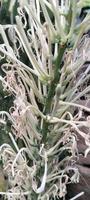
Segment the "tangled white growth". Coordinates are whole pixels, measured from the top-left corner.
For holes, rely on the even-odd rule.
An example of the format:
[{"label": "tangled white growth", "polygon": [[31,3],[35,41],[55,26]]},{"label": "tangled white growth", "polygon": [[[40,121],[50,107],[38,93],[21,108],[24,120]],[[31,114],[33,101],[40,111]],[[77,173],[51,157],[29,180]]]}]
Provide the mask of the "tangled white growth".
[{"label": "tangled white growth", "polygon": [[[66,14],[68,14],[70,7],[70,1],[61,1],[61,5],[59,5],[59,1],[49,0],[50,1],[45,0],[21,1],[19,0],[18,14],[16,17],[16,24],[12,24],[0,25],[0,31],[3,41],[0,45],[0,58],[7,60],[1,67],[5,77],[0,76],[0,80],[3,86],[3,90],[7,92],[14,97],[13,105],[8,112],[2,111],[0,113],[0,123],[5,126],[8,120],[11,124],[11,130],[8,134],[13,145],[6,144],[2,144],[0,148],[0,157],[3,163],[3,169],[8,176],[8,189],[4,192],[0,190],[0,194],[4,195],[5,199],[9,200],[20,199],[24,200],[28,199],[47,200],[51,198],[64,198],[67,193],[67,184],[79,182],[79,172],[75,164],[78,159],[79,155],[77,147],[77,139],[78,135],[83,137],[87,146],[85,153],[86,157],[90,150],[89,131],[88,134],[81,130],[82,125],[90,130],[89,115],[86,119],[82,120],[83,115],[83,111],[90,112],[90,108],[85,105],[81,105],[79,101],[83,95],[87,100],[90,96],[90,86],[86,85],[90,77],[90,65],[84,67],[84,63],[89,60],[90,50],[90,39],[86,35],[79,41],[84,29],[87,20],[87,30],[89,27],[90,16],[87,16],[80,25],[82,31],[75,35],[76,41],[72,40],[73,45],[72,49],[68,48],[63,57],[64,63],[62,68],[59,72],[60,74],[60,78],[55,90],[55,94],[52,99],[50,112],[48,114],[44,112],[45,110],[45,99],[47,99],[49,87],[54,77],[55,66],[55,62],[58,56],[58,53],[60,42],[62,47],[73,35],[75,22],[77,3],[81,8],[81,1],[73,1],[72,6],[72,20],[69,34],[65,33],[65,26],[68,25],[66,19]],[[48,130],[46,134],[46,141],[43,140],[43,134],[42,136],[44,120],[48,123]],[[16,1],[11,1],[9,9],[11,13]],[[55,24],[50,17],[48,10],[48,8],[54,18]],[[23,60],[21,53],[26,56],[27,62]],[[21,149],[18,144],[18,138],[21,142]],[[78,24],[75,31],[79,31],[79,25]],[[75,113],[77,107],[77,113]]]}]

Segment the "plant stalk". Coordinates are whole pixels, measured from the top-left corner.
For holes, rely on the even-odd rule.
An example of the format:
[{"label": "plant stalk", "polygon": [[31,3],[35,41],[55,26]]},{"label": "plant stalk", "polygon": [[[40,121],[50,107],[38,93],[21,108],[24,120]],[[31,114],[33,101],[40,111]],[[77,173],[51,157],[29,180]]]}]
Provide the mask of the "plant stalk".
[{"label": "plant stalk", "polygon": [[[44,113],[45,115],[50,114],[51,110],[52,101],[55,94],[55,90],[58,83],[60,79],[60,71],[62,67],[63,64],[62,63],[63,56],[67,46],[66,42],[64,45],[60,45],[59,48],[59,52],[54,64],[55,65],[54,68],[55,69],[54,73],[54,77],[50,84],[49,88],[48,93],[45,104]],[[45,120],[44,119],[43,124],[42,132],[43,136],[42,141],[45,142],[46,142],[46,141],[48,130],[49,123]]]}]

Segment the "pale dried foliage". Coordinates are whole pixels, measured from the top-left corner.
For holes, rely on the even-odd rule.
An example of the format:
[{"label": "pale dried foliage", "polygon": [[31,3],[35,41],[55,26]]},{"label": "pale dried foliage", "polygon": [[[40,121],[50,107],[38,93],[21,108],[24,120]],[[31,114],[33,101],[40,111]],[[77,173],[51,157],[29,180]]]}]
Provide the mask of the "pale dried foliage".
[{"label": "pale dried foliage", "polygon": [[[90,108],[80,103],[80,99],[83,95],[88,102],[90,98],[90,87],[87,82],[90,78],[90,65],[84,65],[85,62],[89,60],[90,54],[90,39],[86,34],[81,40],[77,39],[73,49],[68,50],[64,55],[64,65],[60,72],[61,76],[58,84],[56,88],[55,95],[52,101],[51,111],[48,115],[44,114],[45,99],[48,94],[48,89],[50,82],[53,78],[54,72],[53,62],[56,58],[58,54],[58,47],[57,43],[53,44],[53,54],[52,51],[52,41],[56,38],[57,42],[59,37],[61,37],[62,44],[69,36],[65,35],[64,31],[65,21],[65,17],[58,14],[64,10],[64,5],[60,6],[53,1],[41,0],[37,1],[20,1],[20,7],[18,7],[18,16],[16,16],[16,25],[0,25],[0,31],[3,41],[0,45],[1,59],[5,59],[7,61],[1,67],[4,73],[4,77],[0,76],[3,86],[3,90],[7,91],[9,94],[14,96],[13,106],[10,108],[9,113],[2,111],[0,113],[0,123],[4,125],[8,119],[11,124],[11,132],[8,133],[12,141],[13,147],[7,144],[3,144],[0,148],[0,155],[3,162],[4,170],[8,176],[8,180],[9,184],[7,192],[0,192],[0,193],[5,195],[5,199],[11,200],[22,199],[22,200],[26,199],[48,200],[52,197],[53,199],[61,197],[64,199],[67,192],[66,184],[79,182],[79,172],[75,162],[79,159],[79,155],[77,147],[78,134],[84,138],[86,146],[85,157],[90,152],[90,117],[82,119],[83,117],[83,111],[90,112]],[[42,139],[42,128],[45,119],[49,124],[49,129],[47,135],[47,139],[45,143]],[[46,5],[54,12],[56,21],[54,27],[51,21],[46,8]],[[29,61],[29,66],[20,59],[20,52],[24,53]],[[45,22],[43,25],[40,17],[40,5],[41,5],[43,14],[45,18]],[[21,149],[18,146],[17,141],[18,137],[22,140],[24,145]],[[88,134],[83,131],[82,127],[88,127]],[[69,5],[69,1],[66,1],[66,10],[68,13]],[[9,6],[11,11],[15,2]],[[27,23],[26,13],[28,17],[28,21]],[[11,47],[9,41],[11,42],[13,47]],[[59,17],[61,22],[59,24]],[[41,107],[43,107],[42,112]]]}]

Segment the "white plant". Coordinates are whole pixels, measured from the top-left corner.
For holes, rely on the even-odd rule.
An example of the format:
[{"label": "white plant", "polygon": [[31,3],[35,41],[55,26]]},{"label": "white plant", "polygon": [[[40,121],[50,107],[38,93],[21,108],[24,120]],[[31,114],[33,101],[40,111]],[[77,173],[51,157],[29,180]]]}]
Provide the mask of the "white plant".
[{"label": "white plant", "polygon": [[[86,84],[90,77],[90,65],[84,67],[84,63],[89,60],[90,50],[90,39],[87,35],[83,36],[83,33],[90,28],[90,15],[88,14],[80,24],[77,24],[78,6],[81,8],[82,1],[61,0],[61,6],[58,0],[42,0],[24,1],[18,0],[19,5],[17,9],[18,13],[16,17],[16,24],[12,24],[0,25],[0,34],[3,40],[3,41],[0,45],[0,58],[5,61],[1,68],[5,75],[0,77],[4,90],[8,92],[14,96],[13,104],[9,111],[9,113],[5,111],[0,111],[0,124],[5,125],[8,119],[11,124],[11,132],[8,133],[11,139],[14,148],[7,144],[2,144],[0,148],[0,154],[3,164],[4,170],[8,176],[8,190],[0,192],[8,200],[25,199],[32,200],[34,199],[41,200],[61,198],[65,199],[65,195],[67,194],[67,184],[79,182],[79,172],[74,163],[78,158],[77,139],[78,135],[83,137],[87,146],[85,153],[86,157],[90,149],[89,133],[87,134],[79,128],[83,126],[90,128],[89,122],[89,118],[82,120],[82,112],[85,111],[90,112],[90,108],[85,105],[81,105],[79,101],[81,96],[85,96],[88,100],[90,97],[90,86]],[[11,14],[13,11],[15,1],[11,1],[9,9]],[[19,148],[17,141],[18,137],[23,143],[23,147]],[[21,53],[25,55],[28,62],[24,62],[21,56]],[[69,23],[69,12],[71,12],[72,16]],[[71,170],[73,172],[71,178],[69,175]],[[73,113],[77,107],[77,114]],[[68,43],[72,44],[70,49]],[[80,72],[82,76],[78,76]]]}]

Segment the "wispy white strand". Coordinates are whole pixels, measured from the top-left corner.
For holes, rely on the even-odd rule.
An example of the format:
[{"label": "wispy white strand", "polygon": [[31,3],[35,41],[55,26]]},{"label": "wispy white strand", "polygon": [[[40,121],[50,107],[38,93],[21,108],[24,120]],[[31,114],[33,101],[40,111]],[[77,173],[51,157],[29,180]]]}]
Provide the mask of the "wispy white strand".
[{"label": "wispy white strand", "polygon": [[31,192],[32,191],[28,191],[24,192],[0,192],[0,195],[13,196],[25,195],[29,195]]},{"label": "wispy white strand", "polygon": [[25,64],[20,61],[15,57],[12,56],[14,55],[12,55],[1,47],[0,48],[0,52],[1,52],[11,59],[11,60],[19,65],[19,66],[16,67],[25,67],[23,68],[27,70],[25,71],[28,71],[36,75],[37,76],[38,75],[36,71],[33,69],[32,69]]},{"label": "wispy white strand", "polygon": [[14,146],[17,151],[18,153],[20,149],[19,148],[12,134],[9,132],[10,139],[11,139]]},{"label": "wispy white strand", "polygon": [[20,161],[25,162],[24,159],[24,158],[21,153],[24,151],[28,151],[27,150],[26,148],[21,148],[23,149],[20,149],[15,158],[13,162],[11,167],[12,169],[12,174],[13,178],[15,174],[14,171],[14,167],[16,163],[16,162],[18,159],[20,155],[20,159],[18,160],[23,159]]},{"label": "wispy white strand", "polygon": [[77,199],[83,195],[84,195],[84,192],[82,192],[78,194],[74,197],[72,198],[70,198],[70,200],[74,200]]},{"label": "wispy white strand", "polygon": [[0,34],[1,34],[5,44],[8,52],[14,57],[15,57],[13,50],[9,44],[7,37],[2,25],[0,25]]},{"label": "wispy white strand", "polygon": [[[12,169],[12,174],[13,178],[15,174],[14,171],[14,167],[18,159],[18,162],[25,163],[25,160],[21,153],[24,151],[24,152],[28,153],[30,158],[35,161],[36,161],[33,155],[32,154],[27,148],[24,147],[20,149],[15,158],[13,162],[11,167]],[[20,157],[20,158],[19,159],[19,157]]]}]

